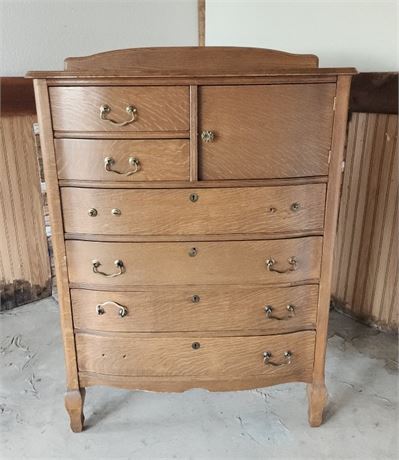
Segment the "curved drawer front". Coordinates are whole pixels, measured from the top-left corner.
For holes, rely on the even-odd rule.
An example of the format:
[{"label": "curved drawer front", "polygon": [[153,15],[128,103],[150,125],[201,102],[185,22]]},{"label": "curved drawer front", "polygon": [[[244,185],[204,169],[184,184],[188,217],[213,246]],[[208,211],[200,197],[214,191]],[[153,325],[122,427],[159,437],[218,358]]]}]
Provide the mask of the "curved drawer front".
[{"label": "curved drawer front", "polygon": [[118,131],[127,132],[140,132],[151,131],[155,132],[168,131],[189,131],[189,88],[184,86],[108,87],[99,87],[50,87],[49,91],[53,125],[54,131],[93,132],[114,132]]},{"label": "curved drawer front", "polygon": [[71,290],[74,326],[78,329],[118,332],[141,332],[240,331],[249,330],[270,333],[279,333],[308,328],[315,328],[318,293],[318,285],[305,285],[287,288],[238,288],[234,286],[229,287],[207,288],[196,286],[190,288],[164,289],[145,292],[139,291],[121,292],[95,291],[76,289]]},{"label": "curved drawer front", "polygon": [[236,284],[271,284],[296,282],[304,280],[318,280],[320,273],[320,264],[322,237],[307,237],[282,240],[254,241],[153,243],[109,243],[78,241],[66,241],[69,281],[74,284],[78,283],[107,286],[161,285]]},{"label": "curved drawer front", "polygon": [[[138,338],[114,336],[100,336],[78,333],[76,337],[79,370],[103,374],[125,376],[220,376],[231,377],[277,374],[283,376],[290,376],[294,379],[302,380],[310,377],[313,365],[314,345],[314,331],[305,331],[286,335],[268,336],[209,338],[195,336],[183,338],[178,337],[168,338]],[[271,355],[266,358],[265,353]]]},{"label": "curved drawer front", "polygon": [[55,145],[57,161],[57,170],[59,179],[98,181],[128,182],[145,181],[189,180],[189,141],[182,139],[142,140],[55,139]]},{"label": "curved drawer front", "polygon": [[[302,232],[311,230],[322,231],[324,218],[325,184],[310,184],[291,186],[205,189],[139,190],[121,190],[62,188],[62,198],[65,229],[66,233],[85,233],[115,235],[188,235],[211,234]],[[95,209],[95,215],[90,215],[89,209]],[[118,209],[117,214],[112,214],[114,209]]]},{"label": "curved drawer front", "polygon": [[[199,92],[199,128],[204,137],[205,142],[200,141],[199,172],[201,180],[234,179],[242,179],[320,176],[328,174],[328,155],[331,148],[331,138],[334,113],[333,109],[336,84],[285,84],[276,85],[202,86]],[[208,129],[211,133],[212,138],[207,133]]]}]

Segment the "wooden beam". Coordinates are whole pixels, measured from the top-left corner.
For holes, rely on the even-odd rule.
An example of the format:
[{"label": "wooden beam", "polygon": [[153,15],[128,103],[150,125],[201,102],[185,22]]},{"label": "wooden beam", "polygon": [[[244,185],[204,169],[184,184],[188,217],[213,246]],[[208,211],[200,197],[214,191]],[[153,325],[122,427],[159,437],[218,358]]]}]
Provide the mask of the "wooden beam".
[{"label": "wooden beam", "polygon": [[354,76],[352,81],[350,101],[350,111],[354,112],[375,113],[398,114],[398,73],[392,72],[374,72],[372,73],[360,73]]},{"label": "wooden beam", "polygon": [[22,77],[0,77],[1,98],[0,101],[2,115],[11,115],[15,114],[24,115],[32,115],[36,114],[36,110],[33,87],[33,82],[29,79]]},{"label": "wooden beam", "polygon": [[199,42],[199,46],[205,46],[205,20],[206,0],[198,0],[198,24]]}]

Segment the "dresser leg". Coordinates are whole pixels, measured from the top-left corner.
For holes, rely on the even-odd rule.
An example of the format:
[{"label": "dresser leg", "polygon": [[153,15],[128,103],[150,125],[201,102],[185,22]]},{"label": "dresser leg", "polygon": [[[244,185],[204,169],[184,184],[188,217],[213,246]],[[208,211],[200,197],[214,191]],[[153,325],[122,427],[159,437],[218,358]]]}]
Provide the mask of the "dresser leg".
[{"label": "dresser leg", "polygon": [[67,391],[65,395],[65,406],[70,418],[70,425],[73,432],[81,432],[83,429],[84,419],[83,408],[85,396],[85,388],[79,388],[81,389]]},{"label": "dresser leg", "polygon": [[308,411],[308,418],[310,426],[317,427],[321,425],[323,416],[323,411],[328,399],[328,395],[325,383],[313,383],[308,385],[307,389],[309,410]]}]

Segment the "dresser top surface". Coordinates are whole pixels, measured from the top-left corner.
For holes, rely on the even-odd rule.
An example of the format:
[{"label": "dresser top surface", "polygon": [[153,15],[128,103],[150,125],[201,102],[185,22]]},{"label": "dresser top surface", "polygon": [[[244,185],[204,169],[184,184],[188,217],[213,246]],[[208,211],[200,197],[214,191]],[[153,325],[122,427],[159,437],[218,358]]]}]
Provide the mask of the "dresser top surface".
[{"label": "dresser top surface", "polygon": [[356,74],[356,68],[318,68],[318,56],[310,54],[294,54],[280,51],[257,48],[229,47],[161,47],[157,48],[138,48],[110,51],[82,57],[71,57],[64,60],[64,71],[34,71],[26,73],[28,78],[47,79],[75,79],[124,78],[146,77],[157,78],[184,77],[193,78],[241,76],[253,77],[282,76],[321,76],[346,74],[351,75]]}]

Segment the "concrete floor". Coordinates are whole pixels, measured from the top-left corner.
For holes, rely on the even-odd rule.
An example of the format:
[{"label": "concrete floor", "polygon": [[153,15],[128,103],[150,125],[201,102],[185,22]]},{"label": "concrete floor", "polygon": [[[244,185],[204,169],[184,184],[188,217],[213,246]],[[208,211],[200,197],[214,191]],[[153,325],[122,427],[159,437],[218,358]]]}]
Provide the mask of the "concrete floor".
[{"label": "concrete floor", "polygon": [[79,434],[70,433],[66,413],[63,407],[64,373],[57,304],[51,298],[0,314],[0,366],[1,370],[0,403],[1,437],[0,458],[77,459],[258,459],[398,459],[398,435],[397,338],[363,326],[335,312],[331,314],[327,367],[327,383],[330,396],[325,425],[311,429],[307,423],[307,404],[304,384],[292,384],[251,391],[220,393],[194,390],[181,394],[161,394],[92,387],[87,392],[85,408],[87,430]]}]

